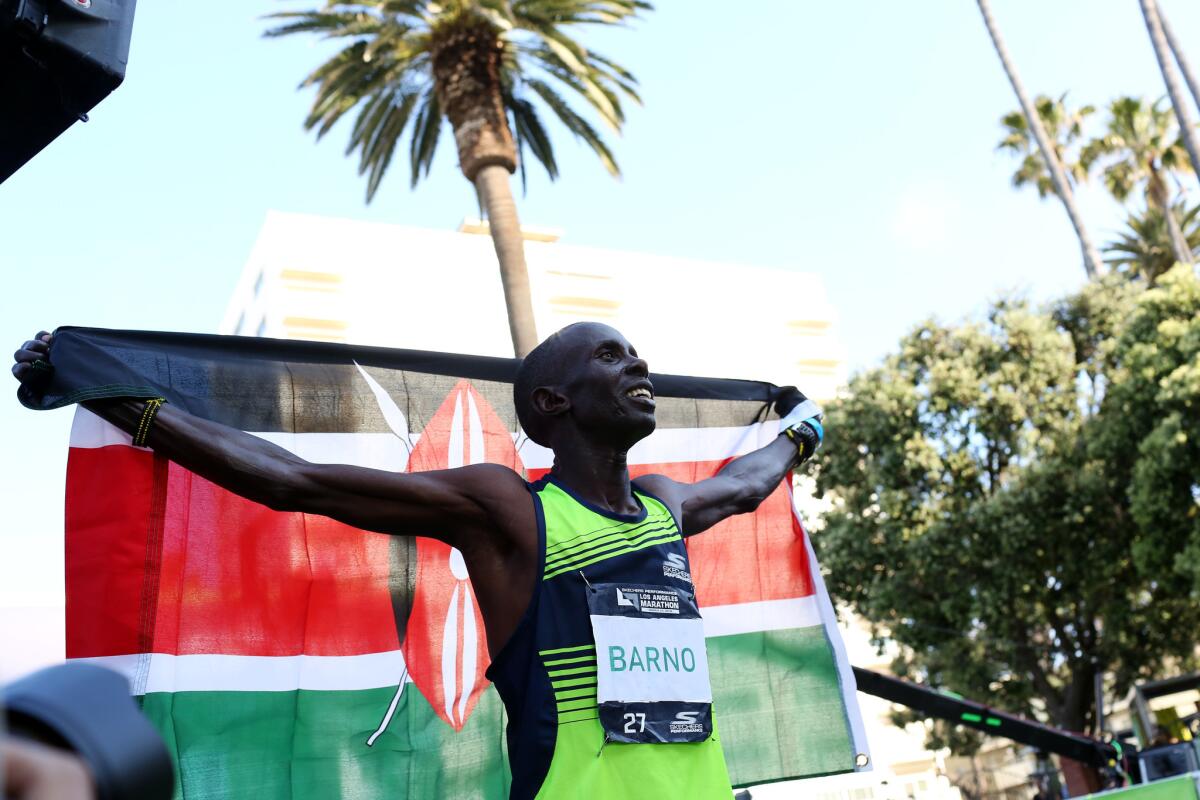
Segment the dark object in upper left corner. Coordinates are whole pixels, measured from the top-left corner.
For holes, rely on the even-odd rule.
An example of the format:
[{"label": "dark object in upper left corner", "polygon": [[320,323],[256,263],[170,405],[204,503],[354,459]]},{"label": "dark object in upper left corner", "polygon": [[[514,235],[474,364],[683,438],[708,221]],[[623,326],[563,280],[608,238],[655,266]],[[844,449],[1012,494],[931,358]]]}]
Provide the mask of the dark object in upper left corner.
[{"label": "dark object in upper left corner", "polygon": [[86,121],[88,112],[120,85],[125,76],[136,0],[0,0],[0,183],[5,180],[75,122]]}]

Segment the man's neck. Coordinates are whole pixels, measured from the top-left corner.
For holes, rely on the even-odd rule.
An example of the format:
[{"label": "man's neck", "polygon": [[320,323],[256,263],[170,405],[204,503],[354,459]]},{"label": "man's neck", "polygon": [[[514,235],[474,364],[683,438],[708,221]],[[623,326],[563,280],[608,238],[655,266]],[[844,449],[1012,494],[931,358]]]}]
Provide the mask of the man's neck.
[{"label": "man's neck", "polygon": [[641,508],[633,497],[626,459],[626,451],[600,446],[584,441],[577,441],[568,446],[556,446],[554,463],[550,473],[582,498],[597,507],[619,514],[634,514]]}]

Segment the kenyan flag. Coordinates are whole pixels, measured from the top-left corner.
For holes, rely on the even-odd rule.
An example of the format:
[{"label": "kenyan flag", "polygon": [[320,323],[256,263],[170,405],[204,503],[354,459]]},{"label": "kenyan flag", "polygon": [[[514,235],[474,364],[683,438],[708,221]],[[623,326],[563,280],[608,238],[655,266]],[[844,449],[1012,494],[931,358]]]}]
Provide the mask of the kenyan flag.
[{"label": "kenyan flag", "polygon": [[[72,428],[66,507],[67,656],[94,660],[123,671],[177,760],[177,798],[507,797],[503,705],[483,674],[490,660],[478,609],[459,553],[438,542],[365,533],[320,516],[276,512],[231,494],[153,453],[82,408]],[[346,463],[397,471],[416,471],[489,461],[503,463],[535,479],[549,470],[552,455],[519,432],[511,402],[512,360],[272,340],[66,328],[56,333],[51,356],[57,371],[42,409],[105,396],[166,396],[175,407],[254,433],[312,461]],[[704,615],[716,710],[732,778],[738,786],[854,770],[856,755],[866,752],[850,673],[813,555],[784,486],[751,515],[735,517],[688,542],[694,579]],[[730,458],[760,447],[776,436],[771,384],[656,375],[659,429],[630,453],[631,470],[695,482],[713,474]]]}]

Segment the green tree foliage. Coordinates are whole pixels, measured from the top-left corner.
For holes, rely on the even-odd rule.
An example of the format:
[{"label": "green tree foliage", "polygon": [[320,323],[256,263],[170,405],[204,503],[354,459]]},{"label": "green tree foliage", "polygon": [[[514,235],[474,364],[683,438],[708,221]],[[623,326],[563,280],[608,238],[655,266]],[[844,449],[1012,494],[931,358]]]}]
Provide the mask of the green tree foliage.
[{"label": "green tree foliage", "polygon": [[[1109,256],[1105,260],[1114,270],[1129,277],[1140,278],[1152,283],[1176,263],[1170,232],[1164,214],[1151,206],[1140,212],[1128,214],[1123,230],[1102,249]],[[1175,204],[1173,211],[1189,250],[1194,254],[1200,253],[1200,205],[1188,209],[1182,201]]]},{"label": "green tree foliage", "polygon": [[1100,169],[1106,187],[1117,201],[1125,202],[1138,188],[1143,191],[1148,203],[1159,209],[1165,208],[1172,193],[1170,184],[1191,171],[1187,154],[1182,145],[1174,115],[1162,102],[1151,104],[1139,98],[1121,96],[1110,104],[1106,132],[1090,141],[1084,148],[1080,156],[1083,168],[1088,171]]},{"label": "green tree foliage", "polygon": [[[346,46],[307,77],[301,86],[317,86],[317,94],[304,126],[323,137],[349,110],[358,109],[346,152],[360,151],[359,172],[367,174],[367,199],[373,197],[406,130],[410,131],[409,166],[413,186],[427,174],[437,147],[442,116],[452,114],[457,101],[464,105],[463,120],[451,118],[452,126],[486,127],[489,123],[510,129],[496,135],[505,151],[506,137],[513,136],[520,155],[531,154],[554,179],[559,174],[551,139],[541,120],[547,111],[591,148],[608,171],[619,176],[619,169],[609,147],[594,126],[565,99],[563,92],[584,102],[607,128],[618,132],[624,121],[622,97],[639,102],[636,79],[625,68],[579,43],[576,32],[586,27],[621,24],[651,6],[639,0],[451,0],[445,3],[422,0],[330,0],[320,9],[272,14],[281,23],[265,33],[270,37],[307,33],[346,42]],[[462,168],[474,177],[471,130],[456,130]],[[474,110],[496,105],[502,106],[499,120]],[[494,67],[485,56],[489,52],[499,55]]]},{"label": "green tree foliage", "polygon": [[[1079,162],[1076,144],[1080,143],[1086,119],[1095,111],[1093,106],[1087,105],[1077,108],[1068,107],[1065,93],[1056,100],[1041,94],[1035,98],[1034,105],[1043,127],[1053,146],[1055,153],[1068,179],[1075,185],[1087,179],[1087,172]],[[1019,109],[1000,118],[1004,135],[996,149],[1007,151],[1021,159],[1020,165],[1011,181],[1016,189],[1033,184],[1041,198],[1056,194],[1052,178],[1025,116]]]},{"label": "green tree foliage", "polygon": [[[1136,310],[1123,329],[1116,353],[1116,365],[1107,401],[1112,421],[1102,428],[1092,447],[1094,456],[1114,465],[1113,473],[1129,480],[1126,486],[1130,514],[1140,533],[1132,551],[1138,571],[1179,593],[1191,590],[1194,599],[1200,592],[1200,282],[1192,268],[1180,264],[1159,279],[1157,286],[1140,296]],[[1181,609],[1181,620],[1187,618],[1188,609]]]},{"label": "green tree foliage", "polygon": [[[1163,669],[1164,659],[1190,656],[1200,615],[1185,553],[1200,562],[1200,531],[1196,526],[1195,476],[1200,474],[1194,423],[1185,419],[1186,402],[1200,402],[1200,284],[1189,270],[1179,267],[1148,293],[1114,276],[1042,312],[1019,299],[996,302],[983,322],[949,326],[930,321],[918,326],[880,367],[854,376],[846,394],[828,408],[829,441],[817,475],[819,491],[833,500],[822,530],[814,537],[834,595],[867,618],[878,640],[901,645],[896,671],[1011,710],[1037,714],[1067,729],[1084,730],[1092,723],[1093,676],[1101,670],[1115,691]],[[1159,383],[1182,370],[1167,392]]]}]

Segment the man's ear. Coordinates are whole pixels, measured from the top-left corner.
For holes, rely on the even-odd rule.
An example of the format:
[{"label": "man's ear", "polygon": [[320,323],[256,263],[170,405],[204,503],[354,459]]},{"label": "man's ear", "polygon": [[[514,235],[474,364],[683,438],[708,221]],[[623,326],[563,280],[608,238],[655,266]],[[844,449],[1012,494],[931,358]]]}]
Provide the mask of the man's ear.
[{"label": "man's ear", "polygon": [[531,398],[533,407],[540,413],[547,416],[555,416],[566,412],[570,407],[570,401],[566,396],[548,387],[538,387],[533,392]]}]

